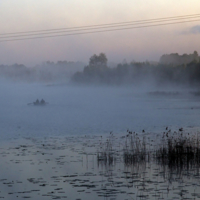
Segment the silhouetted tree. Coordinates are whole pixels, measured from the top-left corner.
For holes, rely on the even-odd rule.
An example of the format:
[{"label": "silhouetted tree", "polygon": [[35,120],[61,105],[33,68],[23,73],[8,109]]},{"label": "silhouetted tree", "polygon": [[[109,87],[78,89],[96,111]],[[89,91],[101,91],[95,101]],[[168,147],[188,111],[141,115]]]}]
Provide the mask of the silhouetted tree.
[{"label": "silhouetted tree", "polygon": [[90,59],[89,61],[89,65],[92,66],[107,66],[107,58],[105,54],[104,53],[100,53],[99,55],[94,54]]}]

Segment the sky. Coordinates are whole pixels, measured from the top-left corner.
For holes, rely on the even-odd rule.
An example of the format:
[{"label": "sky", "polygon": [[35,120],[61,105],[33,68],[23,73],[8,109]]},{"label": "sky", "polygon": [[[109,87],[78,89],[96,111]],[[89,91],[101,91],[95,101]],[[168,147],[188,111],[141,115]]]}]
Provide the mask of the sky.
[{"label": "sky", "polygon": [[[90,57],[94,54],[105,53],[109,61],[118,63],[126,59],[128,63],[133,60],[138,61],[158,61],[161,55],[171,53],[191,53],[195,50],[200,53],[200,20],[195,22],[190,22],[179,24],[161,26],[108,32],[68,36],[8,42],[0,42],[0,64],[12,64],[17,63],[32,66],[48,60],[56,62],[59,60],[76,61],[80,61],[88,63]],[[64,0],[0,0],[0,34],[17,32],[43,30],[48,29],[54,29],[112,23],[160,18],[186,15],[199,14],[200,0],[180,0],[176,1],[172,0],[153,0],[155,1],[144,0]]]}]

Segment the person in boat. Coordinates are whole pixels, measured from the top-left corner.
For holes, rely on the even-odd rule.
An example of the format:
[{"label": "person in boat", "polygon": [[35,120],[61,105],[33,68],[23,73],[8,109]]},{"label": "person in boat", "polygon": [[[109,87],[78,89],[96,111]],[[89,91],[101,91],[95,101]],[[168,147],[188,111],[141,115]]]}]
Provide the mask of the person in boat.
[{"label": "person in boat", "polygon": [[38,104],[40,103],[38,99],[33,103]]},{"label": "person in boat", "polygon": [[46,103],[43,99],[42,99],[40,103],[41,105],[42,103],[42,105]]}]

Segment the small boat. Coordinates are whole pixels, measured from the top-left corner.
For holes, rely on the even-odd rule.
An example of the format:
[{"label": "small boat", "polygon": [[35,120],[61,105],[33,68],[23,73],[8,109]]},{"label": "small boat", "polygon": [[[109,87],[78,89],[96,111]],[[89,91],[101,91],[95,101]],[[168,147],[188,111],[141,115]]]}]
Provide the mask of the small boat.
[{"label": "small boat", "polygon": [[49,103],[44,101],[43,98],[40,102],[38,99],[36,101],[32,103],[28,103],[27,105],[41,106],[43,106],[49,104]]},{"label": "small boat", "polygon": [[32,104],[36,106],[43,106],[49,104],[47,102],[41,103],[42,102],[38,103],[34,102]]}]

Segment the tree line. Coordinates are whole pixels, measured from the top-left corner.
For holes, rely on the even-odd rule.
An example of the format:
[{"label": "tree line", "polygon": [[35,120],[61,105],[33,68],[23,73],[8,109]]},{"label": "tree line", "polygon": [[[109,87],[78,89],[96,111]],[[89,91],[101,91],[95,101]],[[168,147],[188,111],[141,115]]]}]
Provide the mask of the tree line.
[{"label": "tree line", "polygon": [[127,84],[132,85],[142,84],[152,82],[159,85],[166,84],[179,84],[198,85],[200,82],[200,59],[196,50],[193,54],[186,54],[180,55],[176,53],[162,56],[161,57],[159,62],[136,62],[134,61],[129,63],[125,62],[120,63],[115,67],[109,67],[107,57],[105,53],[95,54],[90,57],[89,63],[86,67],[84,63],[79,62],[59,61],[56,63],[48,61],[34,67],[27,67],[23,64],[5,65],[0,65],[0,78],[2,77],[17,81],[36,82],[44,82],[48,83],[55,82],[71,82],[72,84],[87,85],[122,85]]},{"label": "tree line", "polygon": [[[78,72],[73,75],[71,79],[72,82],[78,84],[95,84],[112,85],[135,84],[139,84],[148,83],[149,81],[153,82],[158,85],[163,84],[183,84],[194,85],[200,83],[200,60],[197,52],[195,50],[194,54],[188,54],[180,55],[176,54],[164,55],[161,58],[159,63],[141,62],[120,63],[116,67],[112,68],[108,67],[107,64],[108,59],[104,53],[100,53],[99,55],[94,54],[89,61],[89,65],[85,66],[83,72]],[[169,60],[166,59],[169,58]]]},{"label": "tree line", "polygon": [[59,61],[55,63],[50,61],[47,61],[39,65],[37,65],[33,67],[28,67],[22,64],[4,65],[0,65],[0,78],[5,78],[11,80],[17,81],[34,82],[43,82],[47,83],[56,82],[65,82],[69,81],[71,77],[75,72],[79,70],[83,70],[85,64],[80,62],[60,61]]}]

